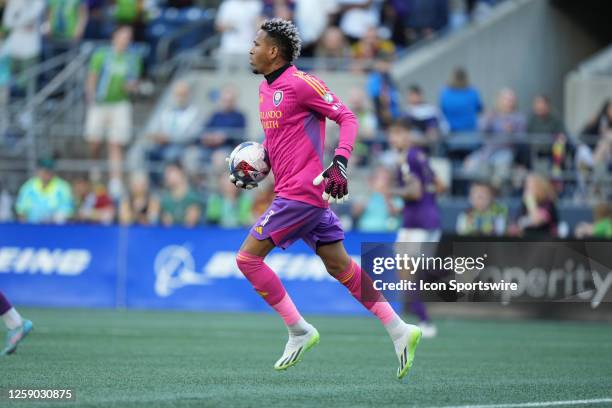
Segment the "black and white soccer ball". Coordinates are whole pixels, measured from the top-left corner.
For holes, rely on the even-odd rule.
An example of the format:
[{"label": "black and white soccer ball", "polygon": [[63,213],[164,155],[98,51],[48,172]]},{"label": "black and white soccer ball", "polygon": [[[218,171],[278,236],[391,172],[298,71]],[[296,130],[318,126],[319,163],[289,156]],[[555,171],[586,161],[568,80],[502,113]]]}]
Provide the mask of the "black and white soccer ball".
[{"label": "black and white soccer ball", "polygon": [[264,179],[269,173],[271,168],[267,151],[262,144],[255,142],[243,142],[234,149],[230,155],[228,161],[230,174],[234,176],[237,180],[242,181],[245,185],[252,182],[258,183]]}]

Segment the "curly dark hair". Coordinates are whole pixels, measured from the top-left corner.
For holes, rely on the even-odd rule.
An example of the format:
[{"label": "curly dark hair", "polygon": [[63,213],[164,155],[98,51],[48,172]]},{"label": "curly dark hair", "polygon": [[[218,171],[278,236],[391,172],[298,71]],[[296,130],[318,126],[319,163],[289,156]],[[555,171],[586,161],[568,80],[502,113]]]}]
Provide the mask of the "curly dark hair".
[{"label": "curly dark hair", "polygon": [[279,48],[281,56],[288,62],[292,62],[299,57],[301,50],[301,41],[297,27],[290,21],[278,18],[274,18],[264,22],[261,26],[261,29],[267,33],[276,43]]}]

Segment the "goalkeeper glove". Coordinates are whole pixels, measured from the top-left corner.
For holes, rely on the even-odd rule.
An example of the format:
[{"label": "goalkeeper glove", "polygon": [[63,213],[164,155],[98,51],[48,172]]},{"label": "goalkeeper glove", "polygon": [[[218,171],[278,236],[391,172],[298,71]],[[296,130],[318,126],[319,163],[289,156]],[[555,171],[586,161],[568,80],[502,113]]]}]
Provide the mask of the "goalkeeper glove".
[{"label": "goalkeeper glove", "polygon": [[348,200],[349,196],[348,192],[347,167],[347,160],[344,156],[336,155],[330,165],[318,176],[313,180],[313,184],[317,186],[324,180],[326,181],[324,194],[322,194],[322,198],[327,201],[341,203]]}]

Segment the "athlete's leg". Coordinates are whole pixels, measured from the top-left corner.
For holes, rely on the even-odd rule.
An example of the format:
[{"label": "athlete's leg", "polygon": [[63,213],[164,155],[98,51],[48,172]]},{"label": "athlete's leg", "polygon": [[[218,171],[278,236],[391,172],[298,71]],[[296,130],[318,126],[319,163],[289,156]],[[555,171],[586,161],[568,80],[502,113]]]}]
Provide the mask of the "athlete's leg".
[{"label": "athlete's leg", "polygon": [[265,256],[276,246],[270,238],[259,240],[249,234],[243,243],[237,257],[237,265],[244,275],[263,298],[283,319],[289,332],[289,339],[282,355],[275,365],[276,370],[283,370],[292,366],[300,361],[304,353],[318,342],[320,336],[314,327],[303,319],[277,275],[264,262]]},{"label": "athlete's leg", "polygon": [[[409,228],[403,228],[398,231],[396,246],[396,252],[406,254],[417,257],[421,255],[428,256],[434,256],[436,251],[436,247],[441,235],[440,230],[429,230]],[[437,336],[437,328],[430,320],[426,305],[423,300],[419,291],[412,291],[406,298],[404,304],[404,312],[411,312],[419,318],[419,325],[425,338],[431,338]],[[401,269],[397,271],[402,280],[421,280],[425,278],[422,271],[418,271],[414,272],[406,269]]]},{"label": "athlete's leg", "polygon": [[23,320],[19,313],[12,306],[6,297],[0,291],[0,315],[7,329],[12,330],[22,326]]},{"label": "athlete's leg", "polygon": [[20,341],[23,340],[32,329],[32,325],[31,321],[23,319],[14,307],[12,307],[7,298],[0,291],[0,315],[4,323],[8,330],[5,343],[4,348],[0,350],[0,356],[13,353],[16,349]]},{"label": "athlete's leg", "polygon": [[420,328],[405,323],[397,314],[379,291],[374,288],[371,279],[348,255],[341,240],[333,243],[318,245],[316,252],[321,258],[328,272],[348,289],[352,295],[379,319],[387,331],[393,342],[396,354],[400,363],[397,374],[400,379],[406,375],[412,364],[415,350],[421,335]]},{"label": "athlete's leg", "polygon": [[369,310],[378,317],[382,324],[385,325],[398,318],[395,312],[379,291],[374,288],[371,279],[367,274],[363,274],[360,266],[351,259],[347,253],[342,242],[342,241],[326,244],[317,246],[317,253],[321,258],[328,272],[348,289],[353,296]]},{"label": "athlete's leg", "polygon": [[[271,239],[258,240],[249,234],[243,243],[237,256],[237,265],[247,279],[252,284],[254,288],[270,306],[274,307],[282,301],[286,295],[285,289],[277,275],[264,263],[264,259],[275,246]],[[300,314],[296,317],[292,309],[289,314],[279,312],[287,324],[293,324]]]}]

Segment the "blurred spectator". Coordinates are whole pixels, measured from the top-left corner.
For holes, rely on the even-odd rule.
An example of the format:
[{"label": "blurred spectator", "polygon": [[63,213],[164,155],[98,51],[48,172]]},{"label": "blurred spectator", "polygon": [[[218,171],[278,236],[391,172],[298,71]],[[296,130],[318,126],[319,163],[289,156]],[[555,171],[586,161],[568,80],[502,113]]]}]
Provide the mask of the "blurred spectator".
[{"label": "blurred spectator", "polygon": [[110,0],[87,0],[88,10],[88,16],[89,16],[85,30],[84,37],[85,39],[99,40],[108,38],[107,26],[105,11]]},{"label": "blurred spectator", "polygon": [[221,35],[221,44],[218,51],[222,68],[238,66],[247,66],[247,57],[260,22],[263,9],[263,3],[259,0],[226,0],[221,3],[217,13],[215,24],[216,29]]},{"label": "blurred spectator", "polygon": [[407,94],[407,105],[403,116],[410,121],[416,129],[423,133],[429,145],[432,146],[438,143],[442,135],[448,132],[448,126],[439,109],[434,105],[427,103],[424,99],[422,89],[417,85],[413,85],[409,87]]},{"label": "blurred spectator", "polygon": [[469,194],[469,198],[470,208],[460,214],[457,219],[456,232],[460,235],[485,236],[503,236],[506,230],[508,214],[507,208],[503,205],[495,201],[495,189],[490,185],[483,182],[474,182],[471,186]]},{"label": "blurred spectator", "polygon": [[359,139],[371,139],[376,136],[377,126],[377,121],[376,116],[369,101],[365,90],[360,87],[355,87],[351,89],[347,102],[350,109],[357,118],[359,126]]},{"label": "blurred spectator", "polygon": [[512,136],[520,135],[526,131],[526,121],[524,115],[517,111],[516,95],[511,89],[507,88],[500,91],[498,96],[496,110],[487,115],[483,123],[482,129],[488,136],[483,147],[469,155],[465,162],[465,171],[471,174],[483,176],[491,174],[492,169],[495,184],[507,176],[514,157],[514,142]]},{"label": "blurred spectator", "polygon": [[13,221],[13,198],[9,192],[0,183],[0,222],[8,222]]},{"label": "blurred spectator", "polygon": [[448,0],[406,0],[409,11],[407,24],[409,31],[409,35],[412,42],[422,38],[426,38],[430,37],[437,31],[447,26],[449,14]]},{"label": "blurred spectator", "polygon": [[409,4],[404,0],[385,0],[381,12],[381,16],[380,29],[390,33],[390,39],[397,47],[405,47],[409,45],[408,31],[406,25],[408,23],[409,9]]},{"label": "blurred spectator", "polygon": [[0,26],[0,141],[2,141],[8,127],[9,113],[8,109],[10,100],[11,72],[11,60],[8,54],[6,44],[4,40],[4,33]]},{"label": "blurred spectator", "polygon": [[48,40],[45,44],[45,58],[49,58],[74,47],[83,37],[87,23],[88,17],[88,8],[86,0],[48,0],[46,29],[48,36]]},{"label": "blurred spectator", "polygon": [[146,173],[142,172],[136,172],[131,174],[129,184],[129,189],[128,194],[124,196],[120,203],[119,220],[122,225],[138,224],[143,225],[157,224],[160,211],[160,203],[157,197],[150,192],[149,181]]},{"label": "blurred spectator", "polygon": [[393,197],[390,193],[390,187],[392,184],[392,173],[382,166],[375,169],[368,180],[369,190],[370,195],[363,200],[356,201],[351,210],[353,216],[357,221],[357,229],[361,231],[372,232],[376,232],[393,231],[399,229],[399,220],[397,216],[400,212],[402,208],[402,203],[400,197]]},{"label": "blurred spectator", "polygon": [[[11,62],[11,71],[18,81],[19,86],[24,87],[28,84],[19,80],[19,74],[23,72],[37,63],[41,52],[41,37],[40,22],[45,9],[45,0],[8,0],[2,23],[4,29],[8,30],[8,35],[6,39],[5,51]],[[34,82],[34,77],[30,80]]]},{"label": "blurred spectator", "polygon": [[179,9],[184,8],[188,8],[196,6],[196,1],[194,0],[162,0],[157,4],[165,8],[174,8]]},{"label": "blurred spectator", "polygon": [[383,0],[337,0],[341,17],[339,25],[342,31],[352,44],[363,38],[369,27],[378,27],[380,22],[380,12]]},{"label": "blurred spectator", "polygon": [[549,180],[538,174],[530,173],[525,180],[525,185],[523,195],[523,201],[521,206],[517,223],[512,229],[513,234],[517,233],[527,240],[531,239],[538,240],[556,238],[558,234],[559,217],[556,205],[556,195],[553,187]]},{"label": "blurred spectator", "polygon": [[265,18],[280,18],[286,20],[292,20],[295,7],[295,0],[263,0],[263,8],[262,13]]},{"label": "blurred spectator", "polygon": [[199,224],[201,220],[202,203],[198,194],[190,186],[185,173],[182,168],[178,163],[166,165],[165,172],[165,189],[162,194],[161,199],[161,222],[166,226],[182,225],[186,227],[193,227]]},{"label": "blurred spectator", "polygon": [[379,36],[377,27],[372,26],[368,28],[363,37],[356,43],[352,47],[352,55],[354,59],[370,61],[375,59],[384,58],[389,60],[393,58],[395,53],[395,46],[391,41],[383,39]]},{"label": "blurred spectator", "polygon": [[330,16],[337,11],[337,0],[295,0],[295,21],[300,33],[302,41],[301,55],[304,57],[314,57],[316,46],[330,22]]},{"label": "blurred spectator", "polygon": [[70,218],[74,211],[74,204],[71,189],[69,184],[54,173],[55,163],[53,159],[42,159],[38,161],[38,167],[36,176],[31,178],[22,185],[19,191],[16,203],[16,213],[21,221],[32,223],[50,223],[63,224]]},{"label": "blurred spectator", "polygon": [[123,149],[130,141],[132,134],[132,106],[129,99],[129,92],[135,91],[141,71],[141,62],[139,56],[129,49],[132,37],[132,29],[128,26],[121,26],[114,32],[111,47],[103,47],[97,50],[92,56],[86,86],[86,95],[88,107],[85,129],[85,139],[89,142],[90,156],[98,159],[102,142],[106,137],[108,145],[110,173],[109,190],[112,197],[117,200],[121,194],[121,179],[123,163]]},{"label": "blurred spectator", "polygon": [[477,130],[478,118],[478,114],[483,110],[483,105],[478,90],[471,86],[466,71],[460,67],[454,70],[450,80],[448,86],[443,89],[440,95],[440,105],[445,118],[448,122],[451,132],[472,132]]},{"label": "blurred spectator", "polygon": [[359,165],[365,165],[369,163],[372,155],[382,152],[385,142],[376,139],[377,133],[377,121],[376,116],[369,101],[364,89],[360,87],[355,87],[350,90],[349,96],[346,103],[357,118],[359,126],[359,131],[353,149],[354,164]]},{"label": "blurred spectator", "polygon": [[[527,133],[542,136],[547,136],[546,140],[553,147],[546,152],[546,157],[551,160],[553,178],[560,180],[565,161],[570,149],[563,124],[559,117],[552,111],[549,98],[544,95],[539,95],[534,98],[532,106],[532,112],[529,117],[527,124]],[[526,144],[518,144],[517,149],[515,162],[523,165],[528,168],[531,168],[531,161],[530,146]]]},{"label": "blurred spectator", "polygon": [[237,188],[232,183],[228,182],[226,174],[222,174],[219,178],[218,185],[218,190],[211,193],[208,197],[206,211],[206,222],[224,227],[250,226],[253,222],[252,211],[253,201],[251,195]]},{"label": "blurred spectator", "polygon": [[468,11],[469,13],[468,6],[466,0],[449,0],[449,24],[452,29],[458,29],[462,27],[468,23],[468,17],[469,19]]},{"label": "blurred spectator", "polygon": [[604,202],[601,202],[594,206],[593,211],[593,223],[582,222],[576,226],[575,233],[576,237],[580,239],[591,238],[589,237],[595,238],[612,240],[612,204]]},{"label": "blurred spectator", "polygon": [[[577,179],[577,188],[575,194],[576,201],[581,202],[587,202],[594,192],[596,186],[592,177],[595,169],[594,152],[601,137],[600,133],[604,124],[608,123],[612,123],[612,112],[610,112],[609,118],[606,119],[612,100],[608,99],[602,105],[595,115],[590,119],[580,133],[581,137],[575,150],[574,163]],[[601,155],[605,150],[600,148],[598,157],[601,161]],[[599,165],[598,174],[606,170]]]},{"label": "blurred spectator", "polygon": [[114,0],[115,6],[114,18],[116,23],[120,25],[126,25],[132,27],[133,36],[136,42],[146,42],[145,32],[146,24],[146,17],[145,0]]},{"label": "blurred spectator", "polygon": [[603,121],[610,122],[612,119],[612,113],[609,119],[606,119],[609,107],[612,105],[612,99],[607,99],[602,105],[602,106],[596,115],[589,120],[584,128],[580,133],[583,135],[600,135],[601,126]]},{"label": "blurred spectator", "polygon": [[325,70],[336,70],[346,68],[346,62],[350,57],[350,48],[342,31],[336,27],[327,27],[315,50],[316,64],[318,69]]},{"label": "blurred spectator", "polygon": [[593,155],[593,182],[595,195],[601,199],[605,199],[612,195],[612,129],[601,128],[603,132],[595,148]]},{"label": "blurred spectator", "polygon": [[400,116],[399,93],[395,84],[389,72],[391,66],[391,62],[385,59],[381,59],[375,62],[375,68],[368,76],[367,87],[369,96],[373,103],[375,108],[379,129],[387,129],[392,122]]},{"label": "blurred spectator", "polygon": [[218,108],[211,115],[205,124],[204,131],[201,137],[201,143],[204,147],[204,160],[208,160],[213,151],[224,147],[229,150],[235,143],[245,141],[246,123],[246,116],[237,107],[237,93],[234,87],[228,86],[221,90],[218,103]]},{"label": "blurred spectator", "polygon": [[531,134],[537,134],[556,135],[560,133],[565,133],[563,124],[560,118],[552,111],[549,98],[544,95],[537,95],[533,100],[532,110],[527,123],[527,132]]},{"label": "blurred spectator", "polygon": [[612,132],[612,103],[608,102],[605,107],[599,121],[599,128],[598,135],[603,136],[608,133]]},{"label": "blurred spectator", "polygon": [[153,144],[152,148],[149,150],[148,157],[150,161],[156,164],[163,162],[173,162],[180,159],[187,144],[196,139],[199,129],[200,112],[191,99],[190,84],[185,81],[177,81],[172,90],[172,98],[171,102],[155,115],[149,125],[147,137]]},{"label": "blurred spectator", "polygon": [[90,183],[88,179],[84,178],[77,178],[73,183],[73,193],[75,201],[75,205],[76,211],[74,217],[76,221],[108,225],[114,222],[115,218],[115,206],[106,189],[103,183],[98,182],[94,183]]}]

